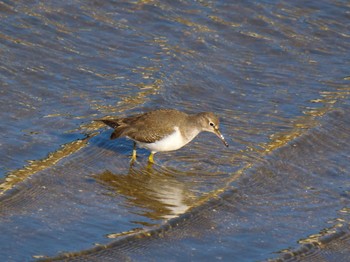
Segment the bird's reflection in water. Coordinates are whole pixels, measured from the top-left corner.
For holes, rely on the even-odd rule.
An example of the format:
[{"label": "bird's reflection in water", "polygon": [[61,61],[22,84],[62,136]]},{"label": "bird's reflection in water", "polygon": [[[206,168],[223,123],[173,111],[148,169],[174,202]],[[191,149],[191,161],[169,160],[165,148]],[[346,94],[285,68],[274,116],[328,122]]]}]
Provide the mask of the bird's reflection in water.
[{"label": "bird's reflection in water", "polygon": [[131,165],[127,174],[115,174],[107,170],[102,173],[95,176],[96,180],[109,187],[112,191],[125,197],[127,206],[135,213],[134,207],[141,209],[137,213],[152,220],[170,219],[184,213],[190,207],[191,201],[193,204],[194,195],[187,189],[184,183],[176,179],[175,171],[168,171],[158,168],[148,166],[146,167],[142,167]]}]

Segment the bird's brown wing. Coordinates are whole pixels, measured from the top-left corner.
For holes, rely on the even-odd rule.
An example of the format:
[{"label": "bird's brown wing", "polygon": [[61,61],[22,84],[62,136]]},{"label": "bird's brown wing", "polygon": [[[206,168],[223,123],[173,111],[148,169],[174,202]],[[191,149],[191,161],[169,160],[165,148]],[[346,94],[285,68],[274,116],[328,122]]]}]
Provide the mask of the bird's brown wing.
[{"label": "bird's brown wing", "polygon": [[168,135],[174,132],[174,126],[168,126],[165,124],[169,119],[168,111],[172,111],[173,116],[177,114],[185,114],[178,111],[173,110],[169,109],[161,109],[159,110],[151,111],[147,113],[140,114],[124,118],[112,119],[104,119],[98,120],[115,129],[110,138],[113,139],[126,136],[134,140],[141,142],[148,143],[152,143],[163,138]]},{"label": "bird's brown wing", "polygon": [[147,143],[152,143],[157,141],[169,135],[175,131],[173,125],[169,125],[165,124],[169,121],[169,112],[171,112],[173,117],[177,118],[177,114],[182,115],[186,115],[183,113],[175,110],[169,109],[158,109],[160,110],[150,111],[150,112],[123,119],[123,123],[127,124],[128,126],[123,135],[127,136],[137,141]]},{"label": "bird's brown wing", "polygon": [[157,129],[148,127],[146,131],[143,127],[137,128],[129,128],[126,130],[124,135],[134,140],[145,143],[152,143],[162,139],[163,138],[175,131],[173,128],[162,128],[162,130]]}]

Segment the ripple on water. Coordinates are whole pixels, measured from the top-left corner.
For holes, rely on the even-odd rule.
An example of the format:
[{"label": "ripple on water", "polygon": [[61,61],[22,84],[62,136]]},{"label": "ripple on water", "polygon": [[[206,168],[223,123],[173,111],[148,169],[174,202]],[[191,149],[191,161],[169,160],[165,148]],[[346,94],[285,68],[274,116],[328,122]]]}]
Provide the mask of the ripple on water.
[{"label": "ripple on water", "polygon": [[[173,260],[231,260],[248,261],[265,259],[278,250],[290,249],[296,259],[307,253],[293,250],[300,243],[318,241],[321,245],[308,247],[310,258],[328,255],[338,261],[346,257],[348,238],[348,144],[349,124],[346,117],[349,101],[348,74],[349,48],[346,5],[341,1],[335,3],[327,1],[308,2],[282,1],[276,5],[269,2],[165,2],[145,1],[133,2],[77,2],[22,2],[2,3],[2,24],[0,37],[2,44],[0,107],[2,114],[0,155],[3,176],[7,174],[5,193],[1,198],[1,259],[28,260],[32,256],[54,256],[63,251],[70,252],[89,249],[96,243],[108,244],[69,259],[126,260],[169,259],[170,252]],[[186,147],[175,152],[158,153],[152,170],[147,165],[148,152],[140,149],[138,161],[131,168],[129,162],[133,143],[124,139],[109,141],[110,129],[97,132],[101,127],[91,120],[102,117],[122,116],[162,107],[171,107],[190,112],[213,111],[220,116],[222,132],[232,147],[226,149],[213,134],[202,134]],[[329,243],[316,239],[315,235],[333,235],[322,230],[342,223],[344,235],[336,235]],[[326,114],[336,107],[344,108],[344,112]]]}]

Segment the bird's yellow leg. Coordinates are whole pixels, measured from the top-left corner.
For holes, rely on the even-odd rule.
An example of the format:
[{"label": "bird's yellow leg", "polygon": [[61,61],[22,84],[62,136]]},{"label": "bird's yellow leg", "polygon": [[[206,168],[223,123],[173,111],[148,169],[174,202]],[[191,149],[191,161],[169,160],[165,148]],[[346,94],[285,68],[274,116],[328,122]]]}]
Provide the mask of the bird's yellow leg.
[{"label": "bird's yellow leg", "polygon": [[132,155],[131,162],[137,161],[136,160],[136,142],[134,142],[134,145]]},{"label": "bird's yellow leg", "polygon": [[154,156],[153,158],[154,154],[152,151],[148,159],[149,163],[152,163],[153,165],[154,161]]}]

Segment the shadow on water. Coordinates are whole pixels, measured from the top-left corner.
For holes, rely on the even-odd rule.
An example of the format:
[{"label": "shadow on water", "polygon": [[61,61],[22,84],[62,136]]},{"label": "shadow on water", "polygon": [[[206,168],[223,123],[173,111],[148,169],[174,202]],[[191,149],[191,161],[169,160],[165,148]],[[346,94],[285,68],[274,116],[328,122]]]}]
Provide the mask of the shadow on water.
[{"label": "shadow on water", "polygon": [[114,174],[109,171],[104,171],[103,173],[93,176],[97,181],[108,187],[111,192],[111,195],[121,195],[125,197],[126,201],[124,204],[132,208],[138,206],[141,210],[139,215],[150,218],[150,220],[158,221],[161,219],[169,219],[175,217],[180,214],[185,213],[193,201],[194,197],[190,190],[186,190],[186,184],[183,183],[176,179],[175,172],[173,174],[168,171],[157,169],[149,165],[139,168],[134,165],[131,165],[128,174]]}]

